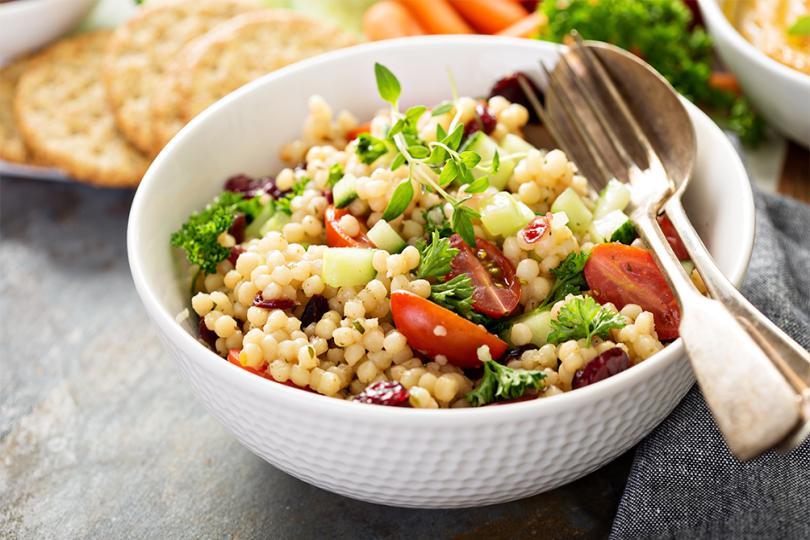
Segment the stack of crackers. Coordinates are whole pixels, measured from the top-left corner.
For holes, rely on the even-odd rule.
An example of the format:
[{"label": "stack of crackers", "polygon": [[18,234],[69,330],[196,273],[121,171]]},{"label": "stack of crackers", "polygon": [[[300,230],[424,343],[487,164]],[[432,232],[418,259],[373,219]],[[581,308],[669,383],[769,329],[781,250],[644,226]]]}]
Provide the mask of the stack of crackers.
[{"label": "stack of crackers", "polygon": [[356,38],[330,25],[292,11],[265,8],[256,0],[167,0],[141,9],[120,28],[81,34],[60,41],[32,57],[20,59],[0,69],[0,159],[15,163],[56,167],[75,179],[101,186],[128,187],[137,185],[151,160],[186,123],[219,98],[266,73],[311,56],[354,44]]}]

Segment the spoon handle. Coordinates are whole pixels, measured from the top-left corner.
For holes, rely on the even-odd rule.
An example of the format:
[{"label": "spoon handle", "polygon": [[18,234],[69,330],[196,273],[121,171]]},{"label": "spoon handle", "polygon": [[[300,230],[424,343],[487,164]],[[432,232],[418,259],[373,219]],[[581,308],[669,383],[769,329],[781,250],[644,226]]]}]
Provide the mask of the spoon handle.
[{"label": "spoon handle", "polygon": [[741,460],[750,459],[775,446],[787,437],[800,421],[799,403],[793,390],[746,328],[721,302],[702,296],[696,289],[664,237],[655,219],[654,213],[639,209],[632,216],[640,234],[649,246],[679,300],[682,312],[679,330],[695,374],[708,405],[729,448]]},{"label": "spoon handle", "polygon": [[791,385],[806,400],[810,400],[810,354],[752,305],[719,270],[687,217],[679,199],[673,197],[665,206],[666,212],[679,234],[690,256],[712,296],[721,302],[737,317],[743,320]]}]

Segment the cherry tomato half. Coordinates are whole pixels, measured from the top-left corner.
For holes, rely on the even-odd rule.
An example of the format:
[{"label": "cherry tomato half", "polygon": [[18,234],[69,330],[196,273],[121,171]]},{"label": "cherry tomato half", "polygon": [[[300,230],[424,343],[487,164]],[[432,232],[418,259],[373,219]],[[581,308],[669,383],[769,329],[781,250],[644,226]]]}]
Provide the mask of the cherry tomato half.
[{"label": "cherry tomato half", "polygon": [[679,307],[671,290],[649,251],[641,248],[615,243],[606,243],[594,247],[584,269],[584,276],[599,303],[611,302],[620,309],[628,304],[637,304],[643,309],[652,313],[655,321],[655,326],[659,339],[668,340],[677,338],[680,319]]},{"label": "cherry tomato half", "polygon": [[465,319],[453,312],[413,293],[401,290],[391,292],[391,311],[395,326],[407,339],[410,346],[433,357],[440,355],[445,356],[451,364],[463,368],[473,368],[480,367],[481,363],[477,356],[477,349],[483,345],[488,345],[493,360],[501,357],[508,348],[506,343],[480,326]]},{"label": "cherry tomato half", "polygon": [[467,274],[471,279],[475,288],[473,295],[473,309],[478,312],[494,318],[501,318],[514,312],[518,305],[521,293],[520,283],[516,276],[514,267],[496,246],[485,240],[477,238],[475,250],[463,241],[459,235],[455,234],[450,238],[451,246],[459,250],[452,262],[451,271],[447,276],[448,280],[460,274]]},{"label": "cherry tomato half", "polygon": [[290,381],[288,381],[281,383],[273,378],[269,373],[260,371],[242,364],[239,358],[240,354],[240,349],[230,349],[228,355],[227,360],[231,363],[253,374],[280,384],[308,391],[312,391],[308,388],[302,387],[295,384]]},{"label": "cherry tomato half", "polygon": [[679,260],[684,261],[690,260],[690,257],[676,229],[668,217],[664,214],[657,217],[657,220],[668,242]]},{"label": "cherry tomato half", "polygon": [[325,211],[324,219],[326,231],[327,245],[330,247],[373,247],[373,245],[366,235],[366,231],[361,222],[361,233],[356,237],[352,237],[345,232],[339,225],[340,218],[349,213],[347,209],[338,209],[330,205]]}]

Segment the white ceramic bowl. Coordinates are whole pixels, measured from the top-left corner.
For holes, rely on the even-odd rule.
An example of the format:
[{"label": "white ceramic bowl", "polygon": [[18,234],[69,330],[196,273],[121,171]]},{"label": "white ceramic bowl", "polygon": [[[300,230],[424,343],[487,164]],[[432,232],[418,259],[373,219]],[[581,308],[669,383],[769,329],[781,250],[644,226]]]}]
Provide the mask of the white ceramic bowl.
[{"label": "white ceramic bowl", "polygon": [[0,61],[35,50],[54,40],[73,28],[95,3],[97,0],[17,0],[0,4]]},{"label": "white ceramic bowl", "polygon": [[[128,229],[129,258],[136,287],[160,335],[204,404],[246,447],[284,471],[327,490],[366,501],[410,507],[465,507],[518,499],[564,484],[595,470],[637,443],[673,409],[694,382],[680,340],[636,367],[591,386],[551,398],[482,409],[418,410],[363,405],[312,394],[262,379],[226,362],[197,341],[192,320],[177,324],[174,317],[188,305],[189,280],[168,239],[192,211],[200,209],[221,190],[223,179],[234,173],[268,174],[282,167],[276,156],[281,145],[300,133],[310,94],[322,94],[335,111],[345,108],[366,119],[384,105],[377,97],[372,65],[376,60],[390,67],[402,83],[404,105],[441,102],[450,95],[445,68],[451,65],[461,95],[484,95],[495,80],[513,70],[535,70],[539,59],[554,60],[558,46],[538,41],[472,36],[415,38],[365,45],[324,55],[275,72],[231,94],[199,116],[166,147],[144,177],[133,202]],[[701,111],[688,107],[696,127],[699,151],[695,179],[685,198],[696,225],[724,272],[737,284],[743,277],[752,247],[754,227],[753,202],[748,180],[736,153],[722,133]]]},{"label": "white ceramic bowl", "polygon": [[734,28],[725,16],[716,0],[698,0],[705,24],[716,45],[720,57],[737,77],[746,94],[768,122],[777,130],[800,144],[810,147],[810,113],[807,108],[810,101],[810,76],[790,68],[767,56],[748,41]]}]

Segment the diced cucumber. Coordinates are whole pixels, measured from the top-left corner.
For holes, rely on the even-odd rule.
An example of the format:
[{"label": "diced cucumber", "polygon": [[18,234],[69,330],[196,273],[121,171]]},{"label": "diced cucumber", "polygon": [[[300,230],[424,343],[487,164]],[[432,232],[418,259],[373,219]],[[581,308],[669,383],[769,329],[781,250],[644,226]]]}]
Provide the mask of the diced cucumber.
[{"label": "diced cucumber", "polygon": [[[491,163],[496,151],[499,152],[499,159],[503,153],[503,151],[492,138],[480,131],[471,135],[463,149],[478,153],[481,157],[481,163],[486,164]],[[475,178],[483,176],[488,176],[490,185],[499,190],[503,189],[511,176],[515,166],[515,162],[511,160],[499,160],[499,167],[497,172],[488,174],[484,171],[478,170],[473,170],[472,173]]]},{"label": "diced cucumber", "polygon": [[631,194],[629,186],[613,178],[600,193],[594,209],[593,216],[595,220],[605,216],[611,212],[617,210],[624,211],[631,199]]},{"label": "diced cucumber", "polygon": [[273,216],[276,208],[272,202],[268,202],[250,224],[245,228],[245,239],[252,239],[262,236],[262,228]]},{"label": "diced cucumber", "polygon": [[322,276],[326,284],[335,287],[351,287],[364,286],[376,277],[376,271],[373,266],[372,262],[374,250],[363,248],[327,248],[323,254]]},{"label": "diced cucumber", "polygon": [[600,218],[594,219],[589,230],[591,240],[596,243],[602,243],[610,241],[613,233],[629,220],[628,216],[619,210],[615,210]]},{"label": "diced cucumber", "polygon": [[531,312],[517,319],[514,323],[520,323],[524,324],[528,327],[532,334],[531,343],[539,347],[541,347],[547,343],[548,337],[552,330],[551,325],[551,310],[547,309],[539,312]]},{"label": "diced cucumber", "polygon": [[578,234],[582,234],[588,231],[592,221],[592,215],[579,196],[573,189],[569,187],[558,196],[551,207],[551,212],[564,212],[569,218],[568,227],[574,232]]},{"label": "diced cucumber", "polygon": [[401,237],[386,221],[381,219],[368,231],[367,236],[373,242],[375,246],[391,253],[398,253],[405,248],[406,243]]},{"label": "diced cucumber", "polygon": [[501,141],[500,146],[506,155],[526,153],[537,148],[535,147],[519,136],[512,133],[507,133]]},{"label": "diced cucumber", "polygon": [[356,187],[357,178],[350,174],[346,174],[341,180],[336,183],[332,190],[334,205],[337,208],[342,208],[349,205],[357,196]]},{"label": "diced cucumber", "polygon": [[284,212],[276,212],[262,225],[259,236],[263,236],[269,232],[276,231],[280,233],[284,225],[285,225],[291,221],[291,217]]},{"label": "diced cucumber", "polygon": [[482,225],[489,236],[509,236],[529,223],[535,216],[534,212],[522,202],[518,201],[510,194],[506,192],[500,192],[490,197],[480,211]]}]

